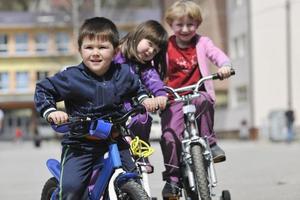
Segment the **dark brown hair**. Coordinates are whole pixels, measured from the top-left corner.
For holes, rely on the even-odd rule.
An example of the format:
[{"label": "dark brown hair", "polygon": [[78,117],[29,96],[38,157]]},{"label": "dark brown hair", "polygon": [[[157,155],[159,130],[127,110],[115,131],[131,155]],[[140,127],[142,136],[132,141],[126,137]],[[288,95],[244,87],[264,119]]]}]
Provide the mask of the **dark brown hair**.
[{"label": "dark brown hair", "polygon": [[[136,62],[139,68],[146,67],[155,67],[160,75],[161,79],[165,78],[166,70],[166,55],[167,47],[168,35],[166,31],[162,25],[158,22],[154,20],[149,20],[144,22],[137,26],[134,30],[129,33],[123,38],[122,38],[120,42],[121,46],[121,52],[125,57],[127,59]],[[155,55],[152,61],[145,62],[138,57],[137,49],[138,43],[143,39],[147,39],[159,47],[160,51]]]},{"label": "dark brown hair", "polygon": [[112,43],[113,47],[117,48],[119,44],[119,33],[115,24],[110,20],[106,18],[102,17],[96,17],[85,20],[85,21],[82,25],[79,30],[78,41],[78,46],[79,50],[80,50],[83,40],[85,37],[89,37],[91,39],[99,38],[102,40],[106,40]]}]

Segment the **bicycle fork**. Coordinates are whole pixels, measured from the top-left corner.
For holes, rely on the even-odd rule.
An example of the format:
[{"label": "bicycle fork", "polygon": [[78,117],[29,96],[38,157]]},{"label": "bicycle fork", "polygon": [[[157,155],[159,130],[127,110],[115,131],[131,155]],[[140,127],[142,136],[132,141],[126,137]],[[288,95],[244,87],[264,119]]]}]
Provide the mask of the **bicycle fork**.
[{"label": "bicycle fork", "polygon": [[192,161],[190,153],[190,148],[191,144],[195,144],[196,143],[202,146],[203,150],[204,150],[203,155],[204,158],[208,165],[207,164],[207,169],[209,182],[209,186],[212,196],[212,189],[217,186],[217,179],[213,161],[209,147],[205,141],[204,140],[204,139],[199,137],[196,142],[189,139],[185,140],[182,141],[183,154],[182,159],[183,157],[183,162],[185,166],[185,176],[187,177],[189,186],[192,192],[196,190],[194,175],[192,168]]},{"label": "bicycle fork", "polygon": [[186,125],[184,133],[184,138],[182,141],[182,154],[183,162],[185,165],[186,170],[186,174],[185,175],[187,176],[189,185],[192,191],[195,191],[196,188],[195,183],[194,175],[191,165],[192,167],[192,161],[190,153],[190,146],[193,144],[198,144],[202,147],[203,151],[203,155],[204,159],[207,163],[207,168],[209,183],[209,187],[212,194],[212,188],[217,186],[217,179],[215,170],[211,151],[209,145],[208,139],[200,137],[199,134],[197,124],[195,118],[195,113],[196,109],[194,105],[188,104],[183,107],[183,111],[185,115],[185,123]]},{"label": "bicycle fork", "polygon": [[191,168],[192,162],[191,156],[189,152],[190,148],[190,141],[188,140],[183,140],[182,143],[182,160],[184,164],[184,170],[185,168],[184,174],[185,172],[184,176],[187,177],[188,183],[189,186],[192,191],[195,191],[196,187],[195,186],[194,174]]},{"label": "bicycle fork", "polygon": [[206,140],[206,142],[204,142],[206,146],[204,154],[205,159],[209,161],[208,170],[208,174],[210,181],[210,189],[212,192],[212,188],[217,186],[217,178],[213,160],[212,155],[210,148],[210,146],[206,144],[209,144],[207,138],[205,138]]}]

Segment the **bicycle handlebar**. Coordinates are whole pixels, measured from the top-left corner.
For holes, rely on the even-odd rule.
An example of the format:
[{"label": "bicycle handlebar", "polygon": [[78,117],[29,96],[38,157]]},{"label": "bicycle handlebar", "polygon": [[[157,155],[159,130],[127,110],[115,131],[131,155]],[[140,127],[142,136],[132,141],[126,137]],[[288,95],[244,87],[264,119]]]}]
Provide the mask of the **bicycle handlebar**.
[{"label": "bicycle handlebar", "polygon": [[[221,74],[215,73],[208,76],[204,77],[201,78],[196,84],[179,88],[175,89],[171,88],[172,87],[165,86],[166,91],[169,93],[173,94],[175,97],[173,101],[177,102],[186,100],[184,99],[186,98],[184,97],[188,95],[182,95],[178,94],[181,92],[193,91],[193,94],[189,94],[189,99],[192,99],[197,97],[201,94],[198,93],[199,89],[203,83],[207,80],[223,80],[222,76],[219,75]],[[231,68],[230,75],[235,75],[235,70]]]},{"label": "bicycle handlebar", "polygon": [[146,111],[145,107],[141,105],[137,105],[130,110],[122,116],[117,118],[111,117],[110,119],[106,120],[102,118],[98,118],[96,115],[94,119],[93,120],[90,116],[92,115],[81,117],[69,117],[69,118],[68,122],[61,124],[57,125],[55,124],[51,124],[52,129],[59,133],[66,133],[70,131],[73,124],[74,125],[75,125],[79,123],[90,122],[89,130],[88,130],[90,135],[97,135],[97,137],[102,138],[107,138],[111,131],[112,126],[114,125],[116,126],[124,124],[128,119],[132,115],[141,113],[141,114],[146,112]]}]

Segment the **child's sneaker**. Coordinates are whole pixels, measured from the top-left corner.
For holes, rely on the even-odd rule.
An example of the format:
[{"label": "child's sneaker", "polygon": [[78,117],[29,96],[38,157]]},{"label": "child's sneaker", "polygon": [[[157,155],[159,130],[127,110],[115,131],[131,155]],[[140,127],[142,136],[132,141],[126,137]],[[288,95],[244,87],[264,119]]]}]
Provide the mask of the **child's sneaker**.
[{"label": "child's sneaker", "polygon": [[181,196],[181,189],[178,184],[179,183],[171,182],[166,182],[162,191],[162,195],[164,200],[179,200]]},{"label": "child's sneaker", "polygon": [[214,163],[222,162],[226,160],[225,152],[216,144],[213,144],[210,148],[211,150]]}]

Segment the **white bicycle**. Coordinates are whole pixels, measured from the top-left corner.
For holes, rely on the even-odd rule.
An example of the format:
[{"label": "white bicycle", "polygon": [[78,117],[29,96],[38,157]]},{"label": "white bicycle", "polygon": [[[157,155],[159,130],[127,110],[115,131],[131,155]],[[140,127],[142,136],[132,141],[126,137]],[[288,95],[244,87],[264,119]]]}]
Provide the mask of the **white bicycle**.
[{"label": "white bicycle", "polygon": [[[180,159],[181,163],[180,167],[181,171],[181,182],[182,180],[185,199],[192,200],[211,200],[215,195],[212,190],[217,186],[217,181],[212,154],[210,148],[207,138],[203,137],[199,134],[195,116],[196,108],[194,104],[192,104],[192,100],[199,97],[201,94],[198,88],[207,80],[223,79],[217,74],[212,74],[212,75],[204,77],[197,82],[196,84],[180,88],[174,89],[170,87],[166,87],[167,92],[174,96],[173,102],[183,102],[184,104],[183,108],[185,129],[184,130],[183,140],[181,141],[182,149],[181,157]],[[220,199],[223,200],[231,200],[230,193],[228,190],[223,190]],[[191,93],[182,95],[182,92],[186,92],[191,90]],[[231,75],[235,75],[235,71],[232,68]]]}]

